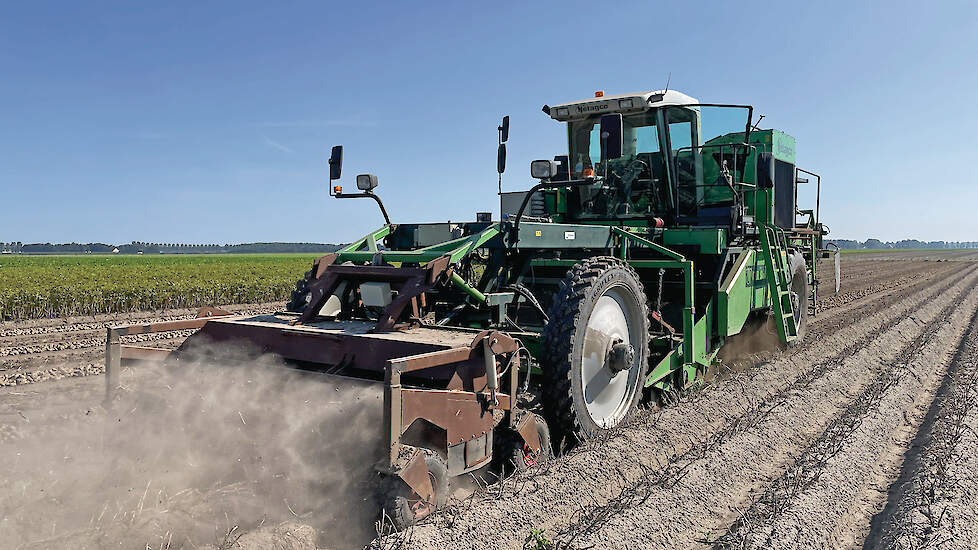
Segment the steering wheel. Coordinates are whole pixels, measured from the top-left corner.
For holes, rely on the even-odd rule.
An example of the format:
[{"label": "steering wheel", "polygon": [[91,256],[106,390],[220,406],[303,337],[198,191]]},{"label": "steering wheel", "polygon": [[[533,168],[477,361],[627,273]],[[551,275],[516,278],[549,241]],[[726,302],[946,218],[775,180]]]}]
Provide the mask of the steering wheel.
[{"label": "steering wheel", "polygon": [[631,194],[633,185],[640,175],[649,168],[648,164],[634,155],[632,158],[623,162],[625,166],[621,171],[614,172],[621,182],[620,189],[623,201],[631,204]]}]

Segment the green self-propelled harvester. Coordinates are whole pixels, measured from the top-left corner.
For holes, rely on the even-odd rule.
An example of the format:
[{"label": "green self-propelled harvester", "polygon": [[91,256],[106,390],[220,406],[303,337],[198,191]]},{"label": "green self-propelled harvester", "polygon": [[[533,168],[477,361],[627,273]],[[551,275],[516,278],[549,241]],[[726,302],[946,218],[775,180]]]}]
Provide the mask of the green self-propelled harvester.
[{"label": "green self-propelled harvester", "polygon": [[[804,338],[809,317],[818,311],[817,258],[824,254],[818,209],[799,210],[797,188],[814,174],[796,167],[794,138],[782,132],[753,128],[751,106],[706,104],[672,90],[590,98],[542,109],[567,127],[568,150],[551,160],[533,161],[530,174],[539,182],[526,192],[500,193],[500,219],[483,212],[474,222],[391,223],[377,194],[375,175],[356,176],[357,194],[331,187],[332,196],[370,198],[380,205],[386,224],[337,252],[319,258],[299,283],[285,313],[236,317],[214,309],[194,321],[109,329],[107,366],[109,392],[117,387],[121,361],[165,353],[121,344],[121,336],[147,331],[200,328],[169,360],[178,364],[199,342],[248,344],[259,353],[274,353],[298,368],[383,383],[385,454],[378,469],[392,481],[385,509],[398,525],[407,525],[444,502],[453,477],[494,465],[522,469],[549,458],[555,447],[594,438],[624,422],[644,398],[662,401],[702,379],[727,339],[763,326],[788,347]],[[499,128],[499,173],[504,172],[508,116]],[[330,180],[340,179],[343,149],[336,146],[330,159]]]}]

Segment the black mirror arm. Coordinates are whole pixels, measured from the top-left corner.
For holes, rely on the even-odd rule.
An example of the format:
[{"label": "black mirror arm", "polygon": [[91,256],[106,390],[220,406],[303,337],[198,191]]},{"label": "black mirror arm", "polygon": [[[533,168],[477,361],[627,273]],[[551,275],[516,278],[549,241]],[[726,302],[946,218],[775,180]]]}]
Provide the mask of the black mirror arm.
[{"label": "black mirror arm", "polygon": [[336,198],[363,198],[368,197],[373,199],[378,205],[381,211],[387,225],[391,225],[391,222],[387,212],[379,196],[373,193],[339,193],[331,194]]}]

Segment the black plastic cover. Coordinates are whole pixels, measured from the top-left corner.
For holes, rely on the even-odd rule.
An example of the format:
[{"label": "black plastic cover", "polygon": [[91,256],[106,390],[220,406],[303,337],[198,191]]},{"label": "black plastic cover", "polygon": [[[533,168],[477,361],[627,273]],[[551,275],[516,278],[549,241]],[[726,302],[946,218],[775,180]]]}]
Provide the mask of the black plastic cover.
[{"label": "black plastic cover", "polygon": [[794,227],[796,206],[795,179],[795,165],[779,160],[775,160],[774,165],[775,176],[774,181],[774,217],[775,225],[783,229],[790,229]]}]

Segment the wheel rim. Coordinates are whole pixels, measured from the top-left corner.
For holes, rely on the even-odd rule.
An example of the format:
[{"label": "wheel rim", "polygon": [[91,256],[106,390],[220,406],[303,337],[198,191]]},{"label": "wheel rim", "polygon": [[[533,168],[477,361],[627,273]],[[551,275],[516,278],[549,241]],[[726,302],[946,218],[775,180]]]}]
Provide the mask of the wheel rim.
[{"label": "wheel rim", "polygon": [[805,305],[802,300],[802,295],[804,292],[804,280],[797,276],[795,276],[792,281],[790,295],[793,311],[793,315],[796,326],[800,321],[803,313],[802,313],[801,308]]},{"label": "wheel rim", "polygon": [[614,287],[607,290],[597,301],[587,322],[582,354],[581,381],[587,413],[596,424],[604,428],[614,427],[626,416],[630,408],[638,381],[640,359],[633,351],[630,363],[622,367],[609,360],[616,345],[633,345],[640,339],[633,332],[638,323],[634,322],[634,308],[626,306],[626,289]]}]

